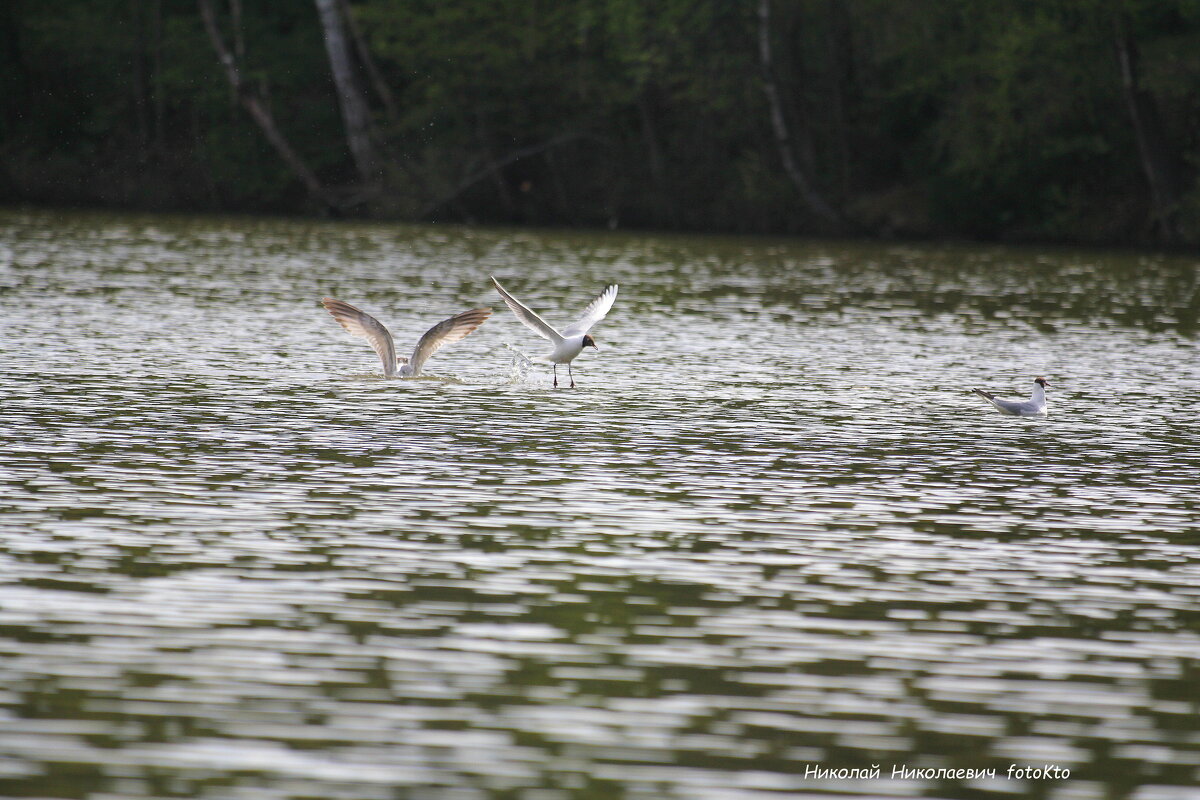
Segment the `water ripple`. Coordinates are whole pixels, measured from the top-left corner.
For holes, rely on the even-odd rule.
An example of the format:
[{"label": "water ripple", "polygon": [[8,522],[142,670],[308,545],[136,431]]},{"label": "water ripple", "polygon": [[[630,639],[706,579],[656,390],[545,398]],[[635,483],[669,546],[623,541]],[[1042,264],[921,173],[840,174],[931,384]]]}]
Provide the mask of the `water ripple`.
[{"label": "water ripple", "polygon": [[[1200,651],[1200,501],[1196,495],[1197,263],[1183,257],[959,247],[891,246],[178,218],[115,217],[10,211],[0,217],[0,786],[6,796],[114,798],[762,798],[784,796],[1190,798],[1200,777],[1196,652]],[[437,380],[384,381],[372,353],[334,326],[316,302],[327,293],[363,304],[410,341],[440,315],[485,302],[498,308],[486,327],[430,362]],[[602,350],[577,361],[577,391],[551,391],[538,342],[486,290],[490,271],[538,308],[577,308],[609,280],[622,283],[620,302],[596,334]],[[1036,373],[1052,377],[1052,415],[1042,420],[1003,419],[967,392],[974,385],[1016,395]],[[997,769],[992,780],[892,778],[891,766]],[[1053,764],[1072,770],[1069,780],[1008,780],[1008,766]],[[879,779],[833,780],[811,771],[882,765]]]}]

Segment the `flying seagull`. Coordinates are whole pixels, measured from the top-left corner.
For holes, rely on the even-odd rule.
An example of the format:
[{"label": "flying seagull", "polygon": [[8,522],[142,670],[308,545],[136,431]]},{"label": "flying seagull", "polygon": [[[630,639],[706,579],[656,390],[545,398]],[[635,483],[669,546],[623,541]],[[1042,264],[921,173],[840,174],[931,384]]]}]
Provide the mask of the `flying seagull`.
[{"label": "flying seagull", "polygon": [[977,388],[972,391],[988,400],[1003,414],[1019,416],[1030,416],[1045,415],[1047,411],[1047,405],[1045,389],[1048,385],[1047,381],[1040,376],[1034,379],[1035,386],[1030,399],[1026,401],[1008,401],[998,399],[990,393]]},{"label": "flying seagull", "polygon": [[492,313],[491,308],[478,308],[469,310],[443,320],[432,327],[420,338],[410,358],[397,357],[393,339],[387,328],[372,316],[345,302],[327,297],[322,300],[323,305],[340,325],[354,336],[364,338],[380,357],[387,377],[420,375],[424,363],[443,346],[461,340],[478,328]]},{"label": "flying seagull", "polygon": [[552,327],[533,311],[508,293],[493,276],[492,281],[500,295],[519,320],[539,335],[553,342],[554,350],[541,358],[554,364],[554,379],[553,386],[557,387],[557,364],[567,364],[571,389],[575,387],[570,364],[587,346],[597,349],[594,339],[587,332],[604,318],[614,304],[618,290],[617,284],[610,285],[588,305],[580,319],[560,332]]}]

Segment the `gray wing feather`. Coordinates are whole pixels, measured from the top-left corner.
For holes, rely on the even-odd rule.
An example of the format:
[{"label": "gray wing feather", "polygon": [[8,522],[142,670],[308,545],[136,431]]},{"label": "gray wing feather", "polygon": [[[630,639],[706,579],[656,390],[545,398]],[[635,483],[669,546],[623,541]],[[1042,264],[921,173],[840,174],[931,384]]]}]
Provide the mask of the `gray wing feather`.
[{"label": "gray wing feather", "polygon": [[991,402],[1000,410],[1006,413],[1014,415],[1021,415],[1030,412],[1029,404],[1021,401],[1007,401],[994,398],[991,398]]},{"label": "gray wing feather", "polygon": [[972,392],[986,399],[998,410],[1002,413],[1019,416],[1035,414],[1037,410],[1035,405],[1029,401],[1011,401],[998,399],[992,393],[976,388]]},{"label": "gray wing feather", "polygon": [[397,358],[392,336],[385,326],[372,316],[342,301],[327,297],[322,299],[322,304],[339,324],[354,336],[365,339],[379,356],[383,365],[385,375],[389,377],[395,376],[397,369]]},{"label": "gray wing feather", "polygon": [[615,301],[619,287],[614,283],[608,287],[588,305],[580,319],[565,329],[562,334],[567,337],[581,335],[585,333],[596,324],[605,318]]},{"label": "gray wing feather", "polygon": [[414,375],[418,374],[424,362],[445,345],[459,341],[477,329],[492,313],[492,308],[477,308],[457,314],[438,323],[430,328],[420,339],[409,362]]}]

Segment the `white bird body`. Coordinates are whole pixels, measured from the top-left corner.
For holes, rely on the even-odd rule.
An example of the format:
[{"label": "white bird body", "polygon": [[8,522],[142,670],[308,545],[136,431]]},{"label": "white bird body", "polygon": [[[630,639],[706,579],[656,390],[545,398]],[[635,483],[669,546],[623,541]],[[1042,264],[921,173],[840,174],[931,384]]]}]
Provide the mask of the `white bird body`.
[{"label": "white bird body", "polygon": [[556,364],[568,364],[581,353],[585,345],[583,335],[566,338],[562,338],[556,345],[553,351],[537,358]]},{"label": "white bird body", "polygon": [[1029,401],[1011,401],[998,399],[990,393],[979,389],[973,389],[972,391],[988,400],[1000,413],[1015,416],[1042,416],[1047,414],[1047,403],[1045,388],[1048,384],[1044,378],[1038,377],[1035,381],[1035,386]]},{"label": "white bird body", "polygon": [[[549,353],[538,358],[556,365],[566,364],[570,375],[570,363],[588,346],[598,349],[588,331],[605,317],[614,304],[618,290],[617,284],[610,285],[590,303],[579,320],[560,331],[549,325],[537,314],[506,291],[493,276],[492,280],[497,290],[518,319],[537,334],[552,342],[554,349]],[[557,387],[556,370],[553,385]],[[575,387],[572,375],[571,386]]]},{"label": "white bird body", "polygon": [[471,309],[443,320],[426,331],[419,340],[410,358],[397,357],[393,337],[386,327],[372,316],[342,301],[326,297],[321,302],[339,324],[354,336],[365,339],[380,357],[385,375],[389,377],[414,377],[420,375],[425,362],[443,346],[461,340],[479,327],[493,313],[490,308]]}]

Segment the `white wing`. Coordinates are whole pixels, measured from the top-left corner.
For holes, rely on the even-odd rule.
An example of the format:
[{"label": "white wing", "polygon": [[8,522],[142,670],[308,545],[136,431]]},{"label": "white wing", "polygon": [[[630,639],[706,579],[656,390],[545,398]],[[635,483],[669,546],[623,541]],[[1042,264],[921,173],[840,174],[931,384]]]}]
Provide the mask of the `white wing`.
[{"label": "white wing", "polygon": [[534,312],[512,296],[503,288],[494,277],[491,277],[493,283],[505,302],[521,322],[541,336],[557,344],[563,341],[564,337]]},{"label": "white wing", "polygon": [[344,302],[327,297],[322,300],[323,305],[340,325],[354,336],[365,339],[379,356],[383,364],[385,375],[391,377],[395,375],[397,370],[397,359],[392,336],[385,326],[370,315]]},{"label": "white wing", "polygon": [[997,398],[989,392],[978,389],[971,390],[987,400],[1002,413],[1019,416],[1036,415],[1044,412],[1045,408],[1032,401],[1010,401]]},{"label": "white wing", "polygon": [[1012,415],[1021,415],[1029,413],[1030,410],[1025,402],[1019,401],[1008,401],[995,398],[991,398],[991,402],[1001,411]]},{"label": "white wing", "polygon": [[424,362],[445,345],[459,341],[477,329],[492,313],[491,308],[478,308],[463,312],[440,322],[430,328],[420,339],[409,362],[413,374],[418,375]]},{"label": "white wing", "polygon": [[613,305],[617,296],[618,286],[614,284],[609,286],[596,298],[588,306],[579,320],[563,330],[563,337],[569,337],[582,335],[599,322],[603,320]]}]

